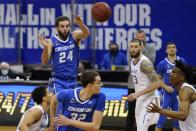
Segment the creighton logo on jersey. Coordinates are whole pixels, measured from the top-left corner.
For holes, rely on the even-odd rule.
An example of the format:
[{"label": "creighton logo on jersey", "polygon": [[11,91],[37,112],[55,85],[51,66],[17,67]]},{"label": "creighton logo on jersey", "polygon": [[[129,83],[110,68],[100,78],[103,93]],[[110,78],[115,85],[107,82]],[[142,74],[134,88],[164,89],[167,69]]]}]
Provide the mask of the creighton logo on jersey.
[{"label": "creighton logo on jersey", "polygon": [[68,78],[75,78],[77,77],[77,73],[79,61],[79,47],[75,40],[74,39],[72,35],[73,34],[70,34],[67,39],[66,41],[59,39],[57,35],[53,35],[51,38],[51,40],[53,44],[52,54],[51,56],[52,72],[52,76],[56,78],[64,79]]}]

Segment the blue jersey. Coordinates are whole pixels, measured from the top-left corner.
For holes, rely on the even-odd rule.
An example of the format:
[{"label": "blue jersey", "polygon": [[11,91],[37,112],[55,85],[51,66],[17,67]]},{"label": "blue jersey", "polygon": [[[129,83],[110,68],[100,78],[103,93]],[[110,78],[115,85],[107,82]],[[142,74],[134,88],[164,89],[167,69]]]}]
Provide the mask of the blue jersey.
[{"label": "blue jersey", "polygon": [[76,80],[78,71],[79,57],[79,47],[75,40],[73,38],[72,34],[70,34],[67,39],[68,40],[64,41],[58,38],[58,36],[54,35],[51,38],[51,39],[53,46],[51,57],[52,71],[52,77],[56,79],[65,80]]},{"label": "blue jersey", "polygon": [[[85,101],[80,100],[79,95],[81,89],[77,88],[75,89],[69,89],[61,91],[56,95],[57,97],[58,102],[59,102],[63,104],[63,107],[62,114],[67,117],[71,119],[79,120],[85,122],[92,122],[92,118],[95,110],[100,111],[104,111],[105,107],[105,102],[106,96],[102,93],[101,93],[94,95],[89,99]],[[58,126],[58,131],[81,131],[83,130],[70,126],[60,126],[59,128]]]},{"label": "blue jersey", "polygon": [[[170,93],[166,92],[168,91],[162,90],[160,90],[164,92],[161,92],[161,95],[163,95],[163,99],[161,105],[163,109],[167,109],[171,108],[174,111],[178,111],[178,104],[177,93],[175,89],[174,92]],[[170,81],[169,80],[169,75],[172,71],[172,69],[175,65],[175,64],[169,61],[168,58],[166,58],[160,62],[157,67],[157,73],[162,76],[163,80],[167,85],[171,85]],[[160,117],[157,123],[156,127],[161,128],[163,128],[165,124],[167,118],[165,117],[167,116],[160,115]],[[178,121],[174,119],[173,122],[173,127],[177,129],[179,129],[179,125]],[[177,60],[181,60],[184,63],[186,63],[185,59],[182,58],[177,56]]]},{"label": "blue jersey", "polygon": [[[170,85],[169,79],[169,75],[172,71],[172,69],[175,65],[175,64],[169,61],[168,58],[166,58],[160,62],[157,67],[157,73],[161,76],[162,76],[164,82],[168,85]],[[186,63],[186,62],[184,58],[177,56],[177,60],[181,60],[185,65]]]}]

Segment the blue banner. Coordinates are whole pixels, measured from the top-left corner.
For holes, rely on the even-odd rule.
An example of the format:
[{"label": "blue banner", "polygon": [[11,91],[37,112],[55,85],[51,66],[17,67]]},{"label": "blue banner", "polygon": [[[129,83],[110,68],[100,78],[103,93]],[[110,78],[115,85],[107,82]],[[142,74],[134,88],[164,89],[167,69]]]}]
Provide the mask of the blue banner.
[{"label": "blue banner", "polygon": [[[194,58],[194,50],[196,47],[194,36],[195,38],[196,22],[196,1],[192,0],[171,0],[173,1],[166,0],[162,1],[142,0],[135,0],[109,1],[109,4],[112,10],[112,16],[107,22],[94,24],[91,15],[91,8],[94,0],[75,0],[73,5],[71,0],[51,0],[50,2],[42,0],[21,0],[20,4],[12,0],[0,0],[0,61],[6,61],[10,63],[16,63],[21,60],[23,64],[36,64],[41,63],[40,57],[43,46],[38,41],[37,37],[44,32],[47,37],[49,37],[56,32],[54,24],[55,24],[55,18],[61,15],[65,15],[71,18],[76,15],[82,16],[84,23],[91,29],[91,36],[81,44],[81,52],[80,59],[82,60],[95,61],[98,65],[108,49],[109,41],[114,41],[119,44],[120,50],[126,54],[128,43],[134,36],[138,29],[143,29],[147,35],[147,44],[155,44],[157,52],[156,64],[166,57],[165,49],[166,47],[166,43],[170,41],[176,42],[178,51],[177,54],[185,58],[191,65],[196,65],[196,61]],[[109,0],[101,0],[107,2]],[[94,35],[95,41],[92,39]],[[99,0],[95,1],[99,3]],[[94,30],[96,34],[93,34]]]}]

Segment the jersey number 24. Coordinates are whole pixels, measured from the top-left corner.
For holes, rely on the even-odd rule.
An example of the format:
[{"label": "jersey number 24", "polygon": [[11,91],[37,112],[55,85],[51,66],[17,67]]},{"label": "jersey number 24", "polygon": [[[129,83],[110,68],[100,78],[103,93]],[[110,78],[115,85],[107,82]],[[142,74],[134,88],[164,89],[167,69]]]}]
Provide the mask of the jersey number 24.
[{"label": "jersey number 24", "polygon": [[[70,51],[66,54],[66,52],[61,52],[59,55],[59,63],[63,63],[67,61],[65,60],[69,60],[72,61],[73,59],[73,51],[72,50]],[[67,56],[67,54],[68,54],[68,55]]]}]

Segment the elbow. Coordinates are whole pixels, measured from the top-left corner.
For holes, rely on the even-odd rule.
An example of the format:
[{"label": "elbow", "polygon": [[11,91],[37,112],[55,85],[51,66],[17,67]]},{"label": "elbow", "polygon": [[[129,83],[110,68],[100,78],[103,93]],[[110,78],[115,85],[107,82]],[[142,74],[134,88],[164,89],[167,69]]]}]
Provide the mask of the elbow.
[{"label": "elbow", "polygon": [[185,121],[187,117],[186,115],[182,115],[179,119],[181,121]]},{"label": "elbow", "polygon": [[93,125],[94,131],[96,131],[100,129],[100,125],[93,124],[95,125]]},{"label": "elbow", "polygon": [[181,121],[185,121],[187,117],[188,113],[187,115],[184,111],[184,113],[179,114],[177,119]]},{"label": "elbow", "polygon": [[89,131],[99,131],[100,127],[101,126],[93,124],[90,129],[86,130]]},{"label": "elbow", "polygon": [[41,61],[42,63],[42,65],[44,65],[48,64],[48,62],[43,60]]},{"label": "elbow", "polygon": [[18,128],[19,128],[20,131],[22,131],[26,128],[24,127],[28,127],[26,124],[22,123],[21,123]]},{"label": "elbow", "polygon": [[48,61],[44,58],[42,56],[41,61],[41,63],[44,65],[48,64]]},{"label": "elbow", "polygon": [[89,30],[89,28],[86,33],[84,35],[85,39],[86,38],[91,34]]}]

